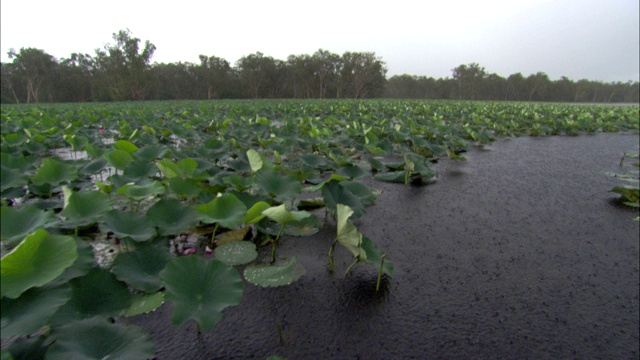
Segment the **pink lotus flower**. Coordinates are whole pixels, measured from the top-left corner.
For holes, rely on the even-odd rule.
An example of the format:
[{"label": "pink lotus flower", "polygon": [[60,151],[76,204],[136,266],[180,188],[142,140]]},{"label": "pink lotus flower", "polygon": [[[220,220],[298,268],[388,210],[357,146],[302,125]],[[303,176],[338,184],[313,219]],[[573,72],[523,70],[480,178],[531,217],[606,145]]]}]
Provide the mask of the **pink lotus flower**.
[{"label": "pink lotus flower", "polygon": [[211,254],[213,252],[211,248],[208,246],[206,246],[205,251],[206,254]]},{"label": "pink lotus flower", "polygon": [[98,132],[101,134],[105,133],[105,129],[101,128],[97,130],[99,131]]},{"label": "pink lotus flower", "polygon": [[188,248],[190,249],[185,249],[183,253],[183,255],[187,255],[194,254],[196,253],[196,249],[194,248]]}]

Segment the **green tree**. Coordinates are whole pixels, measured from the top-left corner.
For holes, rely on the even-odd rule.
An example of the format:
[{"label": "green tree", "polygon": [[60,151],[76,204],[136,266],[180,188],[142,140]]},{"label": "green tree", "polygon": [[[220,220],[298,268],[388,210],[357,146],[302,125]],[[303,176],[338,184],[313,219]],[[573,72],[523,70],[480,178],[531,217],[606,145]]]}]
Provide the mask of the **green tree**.
[{"label": "green tree", "polygon": [[13,66],[12,77],[24,83],[26,90],[26,102],[28,103],[41,101],[42,88],[49,88],[52,84],[52,75],[58,65],[54,57],[39,49],[31,48],[22,48],[17,53],[12,48],[8,54],[10,59],[13,59]]},{"label": "green tree", "polygon": [[484,67],[480,67],[477,63],[472,63],[468,65],[460,65],[452,70],[453,74],[453,79],[456,81],[458,89],[458,99],[466,99],[475,100],[479,97],[483,81],[487,74]]},{"label": "green tree", "polygon": [[199,55],[200,63],[197,69],[197,78],[199,83],[206,91],[206,99],[220,98],[229,86],[229,82],[232,77],[232,70],[230,64],[227,60],[214,56]]}]

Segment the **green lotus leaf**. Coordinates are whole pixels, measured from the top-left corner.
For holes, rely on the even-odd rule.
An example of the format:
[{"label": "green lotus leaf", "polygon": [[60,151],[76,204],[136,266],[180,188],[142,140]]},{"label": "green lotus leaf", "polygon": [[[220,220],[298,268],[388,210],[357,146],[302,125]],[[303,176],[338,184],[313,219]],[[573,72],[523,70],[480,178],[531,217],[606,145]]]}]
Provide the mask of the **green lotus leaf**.
[{"label": "green lotus leaf", "polygon": [[1,305],[0,321],[2,338],[6,338],[18,335],[28,335],[36,332],[43,326],[47,324],[49,320],[58,310],[62,306],[68,302],[72,295],[71,287],[67,286],[50,289],[33,288],[23,293],[16,299],[2,298]]},{"label": "green lotus leaf", "polygon": [[255,184],[259,187],[269,196],[274,198],[279,201],[284,202],[294,200],[301,192],[301,183],[292,176],[279,174],[271,170],[264,169],[256,173],[256,177]]},{"label": "green lotus leaf", "polygon": [[126,197],[135,201],[140,201],[150,197],[165,193],[166,189],[159,181],[154,181],[150,183],[145,185],[138,185],[131,183],[117,189],[117,193],[126,196]]},{"label": "green lotus leaf", "polygon": [[145,161],[150,162],[165,155],[169,150],[166,146],[161,145],[157,144],[145,145],[132,155],[137,159]]},{"label": "green lotus leaf", "polygon": [[125,167],[123,171],[122,176],[126,178],[130,181],[141,185],[146,182],[149,182],[149,178],[154,176],[157,172],[156,166],[151,162],[136,159],[131,162]]},{"label": "green lotus leaf", "polygon": [[298,202],[297,207],[298,209],[303,210],[311,210],[321,208],[325,206],[325,202],[323,198],[321,197],[317,197],[319,198],[314,198],[302,199]]},{"label": "green lotus leaf", "polygon": [[350,165],[343,166],[336,170],[337,174],[348,178],[355,179],[363,177],[369,175],[368,171],[367,171],[359,166],[350,164]]},{"label": "green lotus leaf", "polygon": [[271,207],[267,202],[263,201],[259,201],[252,206],[247,212],[244,219],[244,224],[253,224],[258,222],[266,216],[262,212]]},{"label": "green lotus leaf", "polygon": [[172,177],[169,181],[169,187],[175,194],[184,198],[194,198],[198,196],[202,190],[202,185],[201,187],[200,182],[194,179],[190,178]]},{"label": "green lotus leaf", "polygon": [[355,181],[343,181],[341,184],[342,186],[357,197],[361,201],[363,205],[367,206],[375,204],[376,196],[374,192],[370,188],[363,184],[359,182]]},{"label": "green lotus leaf", "polygon": [[64,140],[71,145],[73,151],[79,151],[83,150],[85,146],[89,144],[89,139],[86,137],[79,135],[71,135],[67,134],[69,135],[64,135]]},{"label": "green lotus leaf", "polygon": [[220,246],[228,243],[241,241],[245,238],[251,227],[247,226],[238,229],[224,232],[216,236],[215,240],[217,245]]},{"label": "green lotus leaf", "polygon": [[103,317],[96,317],[74,322],[53,330],[52,335],[55,339],[55,343],[50,348],[46,354],[47,360],[94,359],[149,359],[154,357],[154,345],[150,336],[146,334],[137,326],[113,324]]},{"label": "green lotus leaf", "polygon": [[197,222],[194,211],[191,208],[184,205],[178,200],[174,199],[163,199],[152,206],[147,212],[147,216],[158,229],[158,233],[163,236],[174,235],[180,234],[195,226]]},{"label": "green lotus leaf", "polygon": [[230,242],[219,246],[215,248],[214,253],[216,259],[230,266],[241,265],[248,263],[256,259],[258,255],[255,244],[249,241],[238,241],[236,242]]},{"label": "green lotus leaf", "polygon": [[36,185],[48,184],[52,186],[56,186],[64,182],[68,182],[77,179],[78,170],[74,165],[57,159],[58,158],[45,158],[42,165],[31,179],[31,182]]},{"label": "green lotus leaf", "polygon": [[366,260],[366,253],[362,248],[362,235],[349,219],[353,214],[353,210],[348,206],[341,204],[337,204],[337,241],[344,246],[357,258],[361,260]]},{"label": "green lotus leaf", "polygon": [[115,149],[107,152],[102,155],[107,161],[111,166],[119,170],[124,170],[130,163],[134,161],[134,159],[129,152],[122,150]]},{"label": "green lotus leaf", "polygon": [[1,276],[1,295],[14,299],[30,288],[44,285],[56,278],[72,265],[78,256],[76,242],[74,238],[67,236],[50,235],[44,230],[37,230],[36,232],[28,236],[14,249],[0,260]]},{"label": "green lotus leaf", "polygon": [[407,176],[407,172],[403,170],[401,171],[395,171],[393,172],[376,174],[374,177],[375,180],[386,182],[395,183],[405,183],[406,178]]},{"label": "green lotus leaf", "polygon": [[197,168],[199,163],[195,160],[190,158],[185,158],[180,160],[177,164],[177,165],[180,170],[181,176],[192,176]]},{"label": "green lotus leaf", "polygon": [[226,228],[231,229],[236,228],[242,225],[247,209],[243,202],[241,201],[235,196],[231,194],[223,194],[215,198],[208,203],[196,207],[197,217],[203,222],[208,224],[217,223]]},{"label": "green lotus leaf", "polygon": [[238,174],[231,174],[233,175],[225,176],[223,179],[223,183],[230,185],[234,187],[239,191],[243,191],[251,187],[253,181],[251,178],[242,176]]},{"label": "green lotus leaf", "polygon": [[21,170],[8,168],[4,166],[0,166],[0,191],[4,191],[11,188],[18,187],[22,187],[28,183],[28,176],[24,174]]},{"label": "green lotus leaf", "polygon": [[312,215],[310,212],[304,211],[291,211],[287,210],[285,204],[280,205],[275,207],[271,207],[267,209],[265,209],[262,213],[270,219],[275,221],[280,224],[285,225],[291,222],[295,221],[299,221]]},{"label": "green lotus leaf", "polygon": [[146,218],[133,212],[113,210],[105,214],[105,226],[114,233],[116,237],[123,238],[129,238],[137,242],[142,242],[150,239],[156,235],[156,231],[151,220]]},{"label": "green lotus leaf", "polygon": [[169,252],[164,248],[148,245],[139,247],[136,251],[126,252],[119,253],[115,258],[112,269],[113,274],[120,280],[125,282],[133,288],[146,292],[153,292],[161,289],[163,285],[159,278],[159,274],[171,259]]},{"label": "green lotus leaf", "polygon": [[87,274],[81,277],[75,278],[69,281],[72,289],[72,294],[71,298],[52,318],[50,322],[54,326],[58,326],[73,321],[92,317],[97,315],[104,316],[117,316],[130,307],[132,299],[127,284],[116,279],[115,275],[105,269],[94,267]]},{"label": "green lotus leaf", "polygon": [[217,260],[205,260],[196,256],[182,256],[171,261],[160,274],[160,278],[164,281],[166,290],[166,299],[173,303],[173,323],[177,325],[183,324],[190,319],[195,321],[204,330],[213,328],[222,317],[222,311],[227,307],[239,304],[243,293],[242,278],[236,269],[228,266]]},{"label": "green lotus leaf", "polygon": [[311,214],[311,216],[302,219],[297,221],[293,221],[288,223],[284,231],[286,234],[294,236],[309,236],[314,234],[319,231],[318,224],[318,220],[315,215]]},{"label": "green lotus leaf", "polygon": [[305,164],[313,168],[318,169],[322,169],[326,168],[327,164],[327,162],[325,158],[321,156],[314,154],[305,154],[298,157]]},{"label": "green lotus leaf", "polygon": [[336,210],[337,204],[343,204],[349,206],[352,210],[354,219],[360,218],[365,212],[364,205],[358,196],[354,195],[350,190],[343,186],[341,182],[335,180],[331,180],[322,186],[322,196],[328,209]]},{"label": "green lotus leaf", "polygon": [[107,163],[106,159],[102,158],[98,158],[91,161],[85,165],[81,168],[80,167],[79,173],[82,175],[91,175],[102,172],[106,167]]},{"label": "green lotus leaf", "polygon": [[132,303],[130,308],[125,312],[124,317],[130,317],[139,315],[153,311],[160,307],[164,302],[164,292],[159,291],[151,294],[135,294],[132,299]]},{"label": "green lotus leaf", "polygon": [[262,157],[257,151],[253,149],[249,149],[246,153],[252,172],[256,172],[262,168],[263,166],[263,161]]},{"label": "green lotus leaf", "polygon": [[89,271],[97,265],[96,262],[92,246],[88,242],[76,237],[76,241],[78,256],[72,265],[66,269],[63,273],[52,281],[46,284],[45,288],[51,288],[63,285],[72,279],[86,275]]},{"label": "green lotus leaf", "polygon": [[13,241],[22,239],[34,231],[44,227],[49,224],[55,221],[55,216],[53,212],[49,211],[43,211],[34,206],[25,206],[21,208],[2,206],[0,210],[0,222],[2,225],[0,228],[0,237],[2,241]]},{"label": "green lotus leaf", "polygon": [[[362,248],[366,253],[366,262],[373,265],[380,271],[382,257],[386,254],[381,250],[377,246],[369,237],[363,236],[362,243]],[[393,262],[385,258],[384,264],[381,271],[389,276],[393,275],[394,266]]]},{"label": "green lotus leaf", "polygon": [[182,175],[182,171],[179,166],[175,163],[169,160],[163,160],[156,162],[156,164],[155,164],[165,177],[165,178],[169,179]]},{"label": "green lotus leaf", "polygon": [[117,140],[113,145],[114,149],[115,149],[127,152],[127,153],[132,154],[140,149],[137,146],[130,142],[126,140]]},{"label": "green lotus leaf", "polygon": [[112,203],[107,194],[103,192],[99,191],[73,192],[65,186],[62,191],[65,191],[65,204],[63,209],[59,214],[78,226],[82,226],[96,222],[100,217],[105,215],[112,207]]},{"label": "green lotus leaf", "polygon": [[291,257],[286,265],[248,265],[244,271],[244,277],[250,283],[264,287],[272,287],[288,285],[302,276],[306,271],[302,265],[298,264],[295,257]]}]

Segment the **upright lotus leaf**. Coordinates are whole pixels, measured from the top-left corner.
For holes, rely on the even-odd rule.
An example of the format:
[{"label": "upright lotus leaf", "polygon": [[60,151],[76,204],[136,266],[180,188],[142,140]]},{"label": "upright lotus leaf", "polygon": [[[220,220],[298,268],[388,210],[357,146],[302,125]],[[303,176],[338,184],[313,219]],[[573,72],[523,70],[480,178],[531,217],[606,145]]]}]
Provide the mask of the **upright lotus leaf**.
[{"label": "upright lotus leaf", "polygon": [[234,242],[238,242],[243,240],[251,229],[249,226],[245,226],[238,229],[224,232],[218,235],[215,239],[217,246],[220,246],[229,243]]},{"label": "upright lotus leaf", "polygon": [[106,159],[102,158],[99,158],[92,160],[81,168],[80,167],[79,173],[82,175],[91,175],[96,174],[101,172],[106,168],[107,164],[107,163]]},{"label": "upright lotus leaf", "polygon": [[31,182],[36,185],[48,184],[52,186],[56,186],[64,182],[69,182],[76,179],[78,174],[78,169],[72,164],[60,160],[56,158],[45,158],[42,165],[31,179]]},{"label": "upright lotus leaf", "polygon": [[145,185],[139,185],[132,183],[127,184],[124,186],[116,190],[119,194],[126,196],[126,197],[135,201],[141,201],[147,198],[165,193],[166,189],[159,181],[153,181]]},{"label": "upright lotus leaf", "polygon": [[178,235],[194,227],[197,222],[193,209],[184,205],[177,199],[162,199],[151,207],[147,212],[147,216],[158,229],[158,233],[162,236]]},{"label": "upright lotus leaf", "polygon": [[79,135],[73,134],[74,135],[66,134],[68,135],[64,135],[64,140],[71,145],[73,151],[82,151],[87,144],[88,146],[89,140],[87,137]]},{"label": "upright lotus leaf", "polygon": [[156,165],[160,171],[161,171],[165,178],[170,179],[181,175],[182,171],[179,166],[175,163],[169,160],[164,159],[166,160],[161,160],[157,162],[156,161]]},{"label": "upright lotus leaf", "polygon": [[181,175],[182,176],[192,176],[197,168],[199,163],[195,160],[190,158],[185,158],[180,160],[177,164],[178,168],[180,169]]},{"label": "upright lotus leaf", "polygon": [[134,161],[134,159],[130,153],[126,151],[122,150],[115,149],[105,153],[102,155],[107,161],[111,166],[119,170],[124,170],[130,163]]},{"label": "upright lotus leaf", "polygon": [[285,225],[291,222],[295,221],[299,221],[312,215],[310,212],[304,211],[291,211],[287,210],[285,204],[280,205],[275,207],[271,207],[267,209],[262,212],[264,215],[280,224]]},{"label": "upright lotus leaf", "polygon": [[300,181],[296,180],[293,176],[284,174],[279,174],[272,170],[264,169],[256,173],[256,185],[262,189],[267,195],[274,198],[279,201],[284,202],[294,200],[301,192],[302,187]]},{"label": "upright lotus leaf", "polygon": [[260,170],[263,166],[263,162],[262,157],[257,151],[253,149],[248,149],[250,150],[247,150],[246,154],[248,158],[251,169],[254,173]]},{"label": "upright lotus leaf", "polygon": [[45,288],[52,288],[60,286],[66,283],[72,279],[86,275],[91,269],[97,266],[92,246],[86,241],[76,237],[76,241],[78,256],[72,265],[66,269],[63,273],[52,281],[46,284]]},{"label": "upright lotus leaf", "polygon": [[326,205],[330,209],[334,210],[337,208],[337,204],[343,204],[349,206],[353,212],[353,218],[356,219],[362,216],[365,212],[364,205],[360,199],[347,188],[342,185],[340,181],[332,180],[322,186],[322,195]]},{"label": "upright lotus leaf", "polygon": [[133,212],[113,210],[105,214],[105,222],[104,224],[108,230],[112,231],[116,237],[123,238],[129,238],[137,242],[147,241],[156,235],[156,231],[153,222],[145,216],[139,215]]},{"label": "upright lotus leaf", "polygon": [[65,269],[71,266],[78,256],[75,238],[68,236],[50,235],[44,230],[39,230],[25,238],[16,248],[0,260],[1,276],[1,295],[14,299],[30,288],[45,285],[63,273]]},{"label": "upright lotus leaf", "polygon": [[407,178],[407,171],[403,170],[401,171],[397,171],[385,173],[376,174],[374,177],[375,180],[386,182],[395,183],[404,183]]},{"label": "upright lotus leaf", "polygon": [[151,145],[146,145],[141,148],[136,152],[132,155],[137,159],[150,162],[165,155],[169,150],[167,147],[159,144],[149,144]]},{"label": "upright lotus leaf", "polygon": [[304,218],[300,220],[289,222],[286,227],[284,232],[289,235],[296,236],[309,236],[314,234],[319,231],[318,224],[318,218],[312,214],[308,217]]},{"label": "upright lotus leaf", "polygon": [[253,183],[253,179],[249,177],[242,176],[238,174],[234,174],[223,177],[223,183],[235,187],[239,191],[243,191],[251,187]]},{"label": "upright lotus leaf", "polygon": [[65,196],[65,204],[63,210],[59,213],[77,226],[81,226],[93,223],[106,214],[112,207],[112,203],[107,194],[100,191],[91,191],[73,192],[66,185],[63,189]]},{"label": "upright lotus leaf", "polygon": [[130,317],[139,315],[153,311],[160,307],[164,302],[164,292],[160,291],[154,293],[148,294],[135,294],[132,299],[132,303],[130,308],[125,312],[124,317]]},{"label": "upright lotus leaf", "polygon": [[196,207],[197,217],[203,222],[208,224],[217,223],[226,228],[233,229],[242,225],[247,209],[243,202],[241,201],[235,196],[231,194],[222,194],[212,200],[208,203]]},{"label": "upright lotus leaf", "polygon": [[366,176],[369,175],[368,171],[359,166],[351,164],[340,167],[336,171],[337,174],[348,178],[355,179],[361,178]]},{"label": "upright lotus leaf", "polygon": [[217,260],[205,260],[196,256],[182,256],[171,261],[160,274],[160,277],[165,284],[166,292],[166,299],[173,303],[173,323],[180,326],[191,319],[195,321],[201,329],[207,330],[213,328],[222,317],[222,311],[229,306],[234,306],[239,304],[243,293],[242,278],[236,269],[228,266]]},{"label": "upright lotus leaf", "polygon": [[219,246],[215,248],[214,253],[216,259],[230,266],[241,265],[246,264],[256,259],[258,255],[255,244],[249,241],[238,241],[236,242],[230,242]]},{"label": "upright lotus leaf", "polygon": [[362,235],[349,219],[354,213],[350,207],[342,204],[337,204],[337,241],[344,246],[357,258],[361,260],[366,260],[366,253],[362,248]]},{"label": "upright lotus leaf", "polygon": [[153,292],[161,289],[163,285],[159,278],[159,274],[171,259],[168,251],[164,248],[148,245],[137,248],[136,251],[122,252],[117,255],[114,261],[112,269],[113,274],[120,280],[125,282],[135,289],[147,292]]},{"label": "upright lotus leaf", "polygon": [[[362,246],[366,253],[366,262],[373,265],[380,271],[388,275],[389,276],[393,276],[394,265],[392,261],[386,259],[386,254],[369,238],[363,235]],[[383,257],[385,257],[384,262],[382,262]]]},{"label": "upright lotus leaf", "polygon": [[91,270],[85,275],[71,280],[69,283],[72,289],[72,295],[70,300],[52,317],[51,322],[52,326],[57,326],[67,323],[71,321],[83,319],[98,315],[103,316],[118,316],[131,306],[132,297],[126,284],[116,279],[115,275],[108,270],[96,267]]},{"label": "upright lotus leaf", "polygon": [[156,175],[157,171],[157,167],[151,162],[136,159],[129,163],[124,169],[122,175],[126,178],[131,182],[135,182],[141,185],[148,181],[152,177]]},{"label": "upright lotus leaf", "polygon": [[117,140],[113,145],[114,149],[115,149],[127,152],[127,153],[132,154],[137,151],[138,151],[138,147],[132,143],[126,140]]},{"label": "upright lotus leaf", "polygon": [[2,241],[14,241],[22,239],[34,231],[44,227],[48,224],[51,224],[55,219],[54,212],[41,210],[34,206],[25,206],[21,208],[2,206],[0,210],[0,222],[2,225],[0,228],[0,237]]},{"label": "upright lotus leaf", "polygon": [[342,186],[354,195],[361,201],[363,205],[367,206],[375,204],[377,196],[372,190],[361,182],[353,181],[344,181],[340,183]]},{"label": "upright lotus leaf", "polygon": [[312,198],[302,199],[298,202],[297,207],[298,209],[303,210],[312,210],[321,208],[325,207],[325,202],[323,198],[321,197],[315,197],[317,198]]},{"label": "upright lotus leaf", "polygon": [[302,265],[298,264],[295,257],[291,257],[285,265],[262,265],[264,264],[248,265],[244,271],[244,277],[250,283],[264,287],[272,287],[288,285],[302,276],[306,270]]},{"label": "upright lotus leaf", "polygon": [[45,355],[48,360],[92,359],[149,359],[154,357],[154,345],[150,336],[146,334],[137,326],[113,324],[103,317],[96,316],[91,318],[70,323],[52,331],[52,336],[56,340]]},{"label": "upright lotus leaf", "polygon": [[181,197],[186,198],[194,198],[198,196],[201,192],[203,188],[198,180],[190,178],[174,177],[169,179],[169,187],[173,193]]},{"label": "upright lotus leaf", "polygon": [[271,207],[267,202],[263,201],[258,201],[260,202],[255,203],[252,207],[248,209],[244,219],[244,224],[253,224],[258,222],[266,216],[263,213],[263,211]]},{"label": "upright lotus leaf", "polygon": [[26,175],[18,169],[12,169],[4,166],[0,166],[0,191],[4,191],[8,189],[18,187],[22,187],[27,184],[28,180],[28,176]]},{"label": "upright lotus leaf", "polygon": [[25,292],[17,299],[10,299],[4,296],[1,301],[1,311],[0,315],[1,333],[3,339],[18,335],[28,335],[36,332],[43,326],[47,324],[49,320],[58,310],[62,306],[68,302],[72,295],[71,288],[67,286],[50,289],[33,288]]}]

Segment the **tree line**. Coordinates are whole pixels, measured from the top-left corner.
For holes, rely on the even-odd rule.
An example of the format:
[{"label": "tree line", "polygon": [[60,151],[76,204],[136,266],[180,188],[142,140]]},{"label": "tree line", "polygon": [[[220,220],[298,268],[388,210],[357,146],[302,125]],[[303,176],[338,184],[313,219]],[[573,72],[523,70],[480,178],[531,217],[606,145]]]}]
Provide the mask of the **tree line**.
[{"label": "tree line", "polygon": [[321,49],[312,54],[291,55],[285,60],[276,59],[258,52],[242,57],[233,65],[221,57],[200,55],[199,62],[150,63],[156,48],[149,40],[143,43],[128,30],[122,30],[112,36],[113,42],[95,50],[94,55],[74,53],[68,58],[57,59],[40,49],[24,48],[8,51],[12,62],[1,64],[1,85],[0,102],[5,103],[70,102],[187,99],[260,98],[403,98],[585,102],[639,102],[639,82],[608,83],[586,80],[575,82],[565,77],[553,82],[545,73],[539,72],[526,77],[519,73],[504,78],[496,74],[487,73],[484,68],[475,63],[455,67],[452,78],[435,78],[423,76],[402,75],[386,78],[387,69],[384,61],[373,52],[346,52],[340,55]]}]

